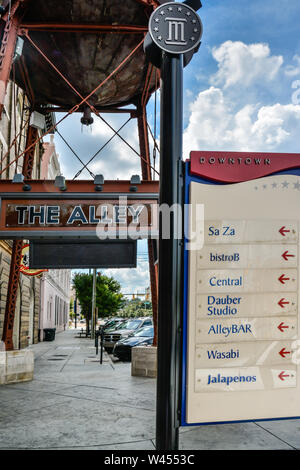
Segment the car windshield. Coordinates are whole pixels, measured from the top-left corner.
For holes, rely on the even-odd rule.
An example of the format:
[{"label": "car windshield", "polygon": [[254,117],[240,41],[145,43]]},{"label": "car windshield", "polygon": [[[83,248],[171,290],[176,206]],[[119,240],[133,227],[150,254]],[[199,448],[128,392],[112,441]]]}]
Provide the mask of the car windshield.
[{"label": "car windshield", "polygon": [[126,323],[125,320],[122,320],[117,323],[116,324],[114,329],[117,330],[120,328],[123,328],[123,325]]},{"label": "car windshield", "polygon": [[121,325],[118,329],[125,329],[134,330],[138,328],[141,324],[141,320],[129,320]]},{"label": "car windshield", "polygon": [[120,323],[119,321],[113,321],[109,324],[104,326],[106,327],[103,328],[108,329],[115,329],[119,327]]},{"label": "car windshield", "polygon": [[144,328],[143,328],[137,332],[134,336],[141,337],[153,337],[154,335],[154,330],[153,326],[149,326]]}]

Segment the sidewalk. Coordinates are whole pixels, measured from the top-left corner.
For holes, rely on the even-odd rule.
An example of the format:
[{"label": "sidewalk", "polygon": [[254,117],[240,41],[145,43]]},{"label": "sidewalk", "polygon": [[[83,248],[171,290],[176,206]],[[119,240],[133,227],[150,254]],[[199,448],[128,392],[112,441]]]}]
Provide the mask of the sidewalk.
[{"label": "sidewalk", "polygon": [[[99,355],[95,356],[95,348],[92,340],[84,338],[75,338],[76,330],[69,330],[57,335],[55,341],[40,343],[31,347],[35,354],[35,368],[34,381],[26,383],[0,386],[0,449],[75,449],[90,450],[94,449],[117,450],[155,450],[155,405],[156,379],[132,377],[130,371],[130,363],[115,362],[105,353],[103,364],[99,365]],[[180,450],[283,450],[300,449],[300,420],[288,420],[253,423],[229,424],[180,428]]]}]

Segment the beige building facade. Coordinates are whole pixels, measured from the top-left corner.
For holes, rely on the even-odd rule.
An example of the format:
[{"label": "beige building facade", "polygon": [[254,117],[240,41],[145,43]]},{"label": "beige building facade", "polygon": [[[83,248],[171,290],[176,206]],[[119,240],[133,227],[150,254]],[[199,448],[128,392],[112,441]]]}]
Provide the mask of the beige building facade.
[{"label": "beige building facade", "polygon": [[[26,144],[26,138],[29,121],[29,115],[28,104],[25,93],[14,84],[9,82],[5,100],[5,104],[0,123],[0,165],[1,179],[12,179],[16,173],[22,173],[23,161],[23,155],[14,163],[15,158],[24,151]],[[40,313],[41,275],[37,276],[31,276],[21,273],[19,283],[17,301],[15,312],[13,339],[14,349],[23,349],[39,341]],[[0,240],[0,342],[2,337],[9,279],[12,248],[12,240]],[[44,148],[41,143],[37,143],[35,150],[32,178],[39,179],[41,175],[41,165]]]}]

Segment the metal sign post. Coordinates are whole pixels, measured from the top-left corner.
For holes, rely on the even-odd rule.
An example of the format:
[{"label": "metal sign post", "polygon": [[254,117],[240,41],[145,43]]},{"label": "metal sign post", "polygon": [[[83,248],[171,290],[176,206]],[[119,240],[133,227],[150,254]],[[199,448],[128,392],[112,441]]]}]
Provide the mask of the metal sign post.
[{"label": "metal sign post", "polygon": [[183,65],[189,61],[195,50],[199,46],[202,33],[201,20],[188,3],[167,2],[154,11],[149,20],[149,33],[145,40],[145,49],[150,61],[161,69],[161,107],[160,130],[160,195],[159,200],[161,207],[167,207],[171,216],[166,221],[161,210],[159,225],[159,283],[157,381],[156,437],[156,450],[177,450],[179,445],[180,397],[181,341],[182,287],[182,222],[181,215],[183,186],[182,181],[182,85]]},{"label": "metal sign post", "polygon": [[[162,450],[178,448],[179,417],[177,413],[179,408],[179,392],[181,345],[180,323],[181,307],[181,242],[178,238],[176,233],[180,222],[177,218],[181,215],[175,209],[170,218],[170,238],[163,239],[163,228],[164,220],[160,219],[159,258],[159,289],[158,342],[157,403],[156,448]],[[161,70],[161,129],[160,198],[160,204],[169,207],[182,205],[181,185],[182,117],[182,57],[163,53],[163,64]]]},{"label": "metal sign post", "polygon": [[96,273],[97,271],[94,267],[93,272],[93,278],[92,297],[92,322],[91,335],[91,339],[94,339],[95,337],[95,331],[96,313],[95,311],[96,307]]}]

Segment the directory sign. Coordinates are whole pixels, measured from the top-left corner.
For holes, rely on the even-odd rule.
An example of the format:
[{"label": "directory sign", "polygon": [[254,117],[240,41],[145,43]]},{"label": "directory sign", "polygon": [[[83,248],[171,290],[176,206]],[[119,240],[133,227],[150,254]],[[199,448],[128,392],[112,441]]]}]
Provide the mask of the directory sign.
[{"label": "directory sign", "polygon": [[[300,417],[299,326],[300,322],[298,294],[299,290],[300,170],[300,155],[234,153],[224,152],[192,152],[190,161],[186,163],[186,203],[190,204],[185,256],[184,374],[183,381],[183,425],[194,424]],[[197,240],[193,243],[192,234],[197,235]]]}]

